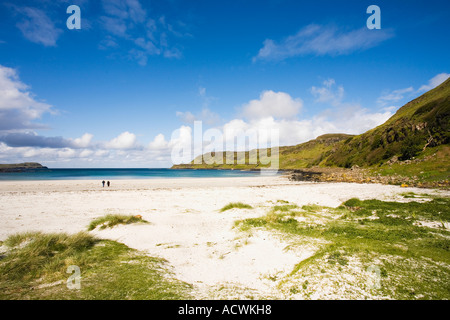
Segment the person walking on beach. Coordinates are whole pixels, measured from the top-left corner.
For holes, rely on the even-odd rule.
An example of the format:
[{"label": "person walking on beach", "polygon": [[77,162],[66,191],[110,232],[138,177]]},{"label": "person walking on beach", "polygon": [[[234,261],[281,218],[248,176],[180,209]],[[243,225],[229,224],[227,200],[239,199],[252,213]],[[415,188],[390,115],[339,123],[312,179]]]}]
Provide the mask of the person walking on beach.
[{"label": "person walking on beach", "polygon": [[103,179],[102,184],[104,188],[105,185],[105,181]]},{"label": "person walking on beach", "polygon": [[107,185],[109,188],[110,185],[110,181],[107,181]]}]

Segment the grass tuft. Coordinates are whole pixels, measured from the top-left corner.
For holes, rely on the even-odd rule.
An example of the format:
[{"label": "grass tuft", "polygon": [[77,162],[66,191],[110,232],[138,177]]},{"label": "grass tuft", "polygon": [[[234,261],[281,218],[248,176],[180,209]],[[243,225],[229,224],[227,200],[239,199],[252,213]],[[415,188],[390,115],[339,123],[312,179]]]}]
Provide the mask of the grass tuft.
[{"label": "grass tuft", "polygon": [[221,211],[219,212],[223,212],[234,208],[243,209],[253,209],[253,207],[247,204],[241,203],[242,202],[239,202],[235,203],[230,203],[225,206],[219,210]]},{"label": "grass tuft", "polygon": [[273,212],[289,212],[294,209],[297,209],[298,207],[297,205],[293,204],[287,204],[283,205],[275,205],[272,209]]},{"label": "grass tuft", "polygon": [[144,220],[139,216],[124,215],[114,214],[110,214],[103,217],[98,218],[92,221],[88,227],[88,231],[94,230],[98,225],[100,229],[111,228],[115,226],[120,224],[143,223],[148,223],[148,221]]}]

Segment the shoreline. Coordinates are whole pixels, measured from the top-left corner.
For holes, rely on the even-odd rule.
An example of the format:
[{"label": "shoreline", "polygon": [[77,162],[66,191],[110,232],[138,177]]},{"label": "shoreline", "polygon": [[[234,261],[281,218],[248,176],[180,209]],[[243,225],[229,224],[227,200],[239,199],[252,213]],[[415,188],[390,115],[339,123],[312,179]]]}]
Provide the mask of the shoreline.
[{"label": "shoreline", "polygon": [[102,187],[102,180],[108,181],[108,179],[65,179],[43,180],[0,180],[0,192],[26,192],[33,191],[38,192],[57,191],[105,191],[138,190],[142,189],[146,190],[158,188],[184,187],[201,188],[206,185],[224,187],[262,185],[260,184],[271,185],[290,183],[285,175],[266,176],[261,175],[259,176],[237,177],[183,177],[163,178],[109,179],[111,183],[110,187]]},{"label": "shoreline", "polygon": [[[150,180],[157,179],[212,178],[240,178],[264,176],[280,176],[286,174],[280,170],[271,170],[266,172],[262,172],[253,170],[227,169],[182,169],[160,168],[46,168],[48,169],[36,170],[33,169],[19,172],[0,172],[0,182],[12,182],[51,181],[68,181],[121,180]],[[176,172],[185,171],[189,172],[200,171],[205,171],[209,172],[213,171],[220,172],[220,174],[197,174],[193,176],[189,174],[185,175],[170,174],[166,175],[166,172]],[[66,176],[56,175],[51,175],[55,171],[81,171],[81,175],[70,174]],[[91,171],[96,174],[87,174],[83,171]],[[230,172],[230,175],[223,174],[224,171]]]}]

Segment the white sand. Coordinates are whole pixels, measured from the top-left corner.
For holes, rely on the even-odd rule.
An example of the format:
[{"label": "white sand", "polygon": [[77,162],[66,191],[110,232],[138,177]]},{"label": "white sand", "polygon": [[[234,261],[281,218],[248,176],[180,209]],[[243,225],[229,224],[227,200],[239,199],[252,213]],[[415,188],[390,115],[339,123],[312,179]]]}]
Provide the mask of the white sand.
[{"label": "white sand", "polygon": [[[313,204],[335,207],[353,196],[362,199],[400,200],[399,193],[408,192],[435,194],[441,191],[372,184],[290,182],[285,177],[245,177],[241,178],[197,178],[130,180],[114,180],[110,188],[101,187],[101,181],[54,181],[0,182],[0,240],[6,239],[10,234],[29,231],[60,232],[74,233],[86,229],[92,220],[110,213],[140,215],[151,224],[135,224],[92,232],[100,237],[119,241],[129,246],[166,259],[178,279],[193,284],[198,298],[208,298],[218,296],[216,289],[223,287],[239,287],[253,289],[256,296],[270,297],[275,291],[273,278],[289,273],[297,263],[313,254],[314,248],[298,248],[294,250],[286,250],[290,242],[272,233],[261,231],[248,235],[233,229],[234,221],[266,214],[268,210],[278,200],[284,200],[298,205]],[[219,209],[231,202],[241,202],[249,204],[256,209],[233,209],[220,214]]]}]

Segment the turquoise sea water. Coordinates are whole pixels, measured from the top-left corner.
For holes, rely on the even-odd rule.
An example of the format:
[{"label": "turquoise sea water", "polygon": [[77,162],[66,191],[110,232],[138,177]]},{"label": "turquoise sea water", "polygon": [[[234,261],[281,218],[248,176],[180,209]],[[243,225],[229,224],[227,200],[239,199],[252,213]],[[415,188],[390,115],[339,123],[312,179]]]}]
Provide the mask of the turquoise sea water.
[{"label": "turquoise sea water", "polygon": [[0,181],[3,180],[84,180],[99,179],[103,180],[126,179],[138,179],[161,178],[183,178],[190,177],[194,178],[209,177],[244,177],[259,176],[261,172],[255,171],[225,170],[208,170],[170,169],[154,168],[156,169],[140,169],[136,168],[128,169],[120,169],[116,168],[108,169],[83,169],[79,168],[73,169],[57,169],[39,170],[30,170],[23,172],[16,172],[0,173]]}]

